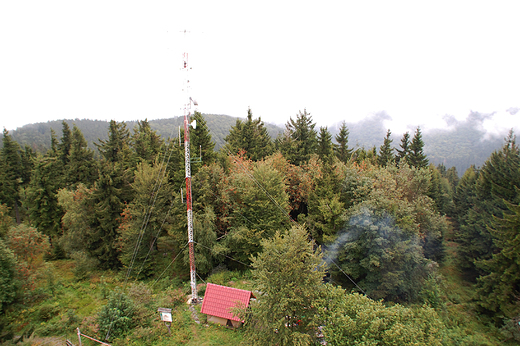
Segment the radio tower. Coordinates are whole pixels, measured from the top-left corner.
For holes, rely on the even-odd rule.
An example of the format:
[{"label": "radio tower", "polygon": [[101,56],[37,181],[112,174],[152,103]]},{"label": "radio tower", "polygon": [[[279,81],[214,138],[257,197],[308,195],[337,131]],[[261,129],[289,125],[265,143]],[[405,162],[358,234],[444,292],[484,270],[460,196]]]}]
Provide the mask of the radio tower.
[{"label": "radio tower", "polygon": [[189,131],[191,111],[191,105],[198,106],[197,102],[192,99],[189,94],[189,82],[188,73],[190,68],[188,64],[188,54],[186,51],[183,55],[183,65],[182,69],[185,73],[184,90],[186,95],[184,107],[184,136],[185,158],[185,171],[186,193],[187,214],[188,236],[189,257],[190,263],[190,282],[192,295],[191,302],[193,304],[197,304],[198,300],[196,284],[196,274],[194,252],[193,222],[192,211],[191,171],[190,148],[190,140]]}]

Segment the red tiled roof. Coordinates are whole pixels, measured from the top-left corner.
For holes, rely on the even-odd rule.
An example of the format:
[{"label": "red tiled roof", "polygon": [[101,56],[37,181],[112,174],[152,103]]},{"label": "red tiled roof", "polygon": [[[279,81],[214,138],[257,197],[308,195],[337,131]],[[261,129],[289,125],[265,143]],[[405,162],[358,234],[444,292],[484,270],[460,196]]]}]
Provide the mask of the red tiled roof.
[{"label": "red tiled roof", "polygon": [[240,321],[240,317],[233,316],[232,309],[236,307],[247,307],[252,297],[254,297],[251,291],[244,290],[208,283],[206,289],[201,309],[201,312],[205,314],[219,317],[236,321]]}]

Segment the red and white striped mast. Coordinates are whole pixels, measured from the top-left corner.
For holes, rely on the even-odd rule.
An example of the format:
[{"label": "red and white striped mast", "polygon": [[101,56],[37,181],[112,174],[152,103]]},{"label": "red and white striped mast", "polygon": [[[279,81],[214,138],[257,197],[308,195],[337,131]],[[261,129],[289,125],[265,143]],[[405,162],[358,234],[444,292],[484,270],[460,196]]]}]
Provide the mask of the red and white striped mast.
[{"label": "red and white striped mast", "polygon": [[191,173],[190,142],[189,130],[191,113],[191,105],[197,106],[198,104],[189,96],[189,82],[188,73],[190,68],[188,64],[188,54],[186,51],[183,55],[183,66],[182,68],[185,73],[184,89],[186,96],[186,102],[184,106],[184,136],[185,158],[185,171],[186,193],[187,214],[188,236],[189,257],[190,263],[190,270],[191,300],[191,304],[196,304],[198,300],[196,282],[196,274],[194,252],[193,220],[192,209]]}]

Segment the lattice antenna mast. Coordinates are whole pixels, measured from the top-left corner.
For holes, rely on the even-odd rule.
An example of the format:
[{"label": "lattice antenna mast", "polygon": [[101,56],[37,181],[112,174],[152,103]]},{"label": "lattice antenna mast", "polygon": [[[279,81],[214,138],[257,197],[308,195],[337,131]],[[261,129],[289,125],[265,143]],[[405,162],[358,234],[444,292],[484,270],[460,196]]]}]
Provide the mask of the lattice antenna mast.
[{"label": "lattice antenna mast", "polygon": [[188,234],[189,259],[190,261],[190,282],[192,295],[191,303],[195,305],[198,301],[198,298],[196,284],[196,273],[194,253],[193,219],[192,210],[191,170],[190,149],[190,137],[189,132],[191,112],[191,105],[198,106],[197,102],[190,97],[189,78],[189,72],[190,68],[188,62],[188,54],[186,51],[183,55],[183,65],[182,69],[185,73],[184,89],[186,102],[184,105],[184,136],[185,158],[185,171],[186,193],[187,214]]}]

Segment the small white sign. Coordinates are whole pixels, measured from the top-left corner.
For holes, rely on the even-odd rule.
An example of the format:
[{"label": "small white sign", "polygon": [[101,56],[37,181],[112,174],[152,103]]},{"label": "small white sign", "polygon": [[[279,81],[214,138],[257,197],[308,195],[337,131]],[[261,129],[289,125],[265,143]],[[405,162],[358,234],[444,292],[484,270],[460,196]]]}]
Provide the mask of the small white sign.
[{"label": "small white sign", "polygon": [[165,322],[172,322],[172,317],[171,313],[163,312],[161,312],[161,320]]}]

